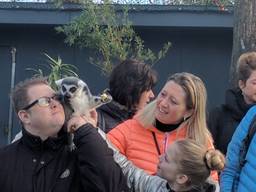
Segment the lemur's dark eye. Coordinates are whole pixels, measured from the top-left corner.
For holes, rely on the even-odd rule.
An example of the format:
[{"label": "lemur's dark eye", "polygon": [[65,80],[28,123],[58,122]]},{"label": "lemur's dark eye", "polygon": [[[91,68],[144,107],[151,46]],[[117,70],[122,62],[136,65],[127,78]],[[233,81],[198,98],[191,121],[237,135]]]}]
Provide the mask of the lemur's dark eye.
[{"label": "lemur's dark eye", "polygon": [[66,90],[65,86],[62,86],[62,91],[65,92],[66,92]]},{"label": "lemur's dark eye", "polygon": [[99,102],[101,100],[98,98],[94,98],[95,103],[96,102]]},{"label": "lemur's dark eye", "polygon": [[72,87],[72,89],[71,87],[69,91],[72,93],[73,93],[77,90],[76,87]]}]

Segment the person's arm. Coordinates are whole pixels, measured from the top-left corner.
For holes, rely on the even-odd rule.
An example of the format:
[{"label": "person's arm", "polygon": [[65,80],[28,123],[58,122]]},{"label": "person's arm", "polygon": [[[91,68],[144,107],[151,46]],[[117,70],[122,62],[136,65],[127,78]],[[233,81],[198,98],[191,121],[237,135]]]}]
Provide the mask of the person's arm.
[{"label": "person's arm", "polygon": [[88,123],[88,119],[86,119],[79,117],[74,117],[69,121],[68,128],[74,127],[72,128],[74,135],[74,142],[76,146],[76,150],[75,153],[77,154],[79,171],[81,181],[81,185],[84,191],[97,192],[118,192],[125,191],[127,187],[126,183],[126,179],[123,174],[121,169],[118,164],[114,162],[112,150],[108,148],[106,143],[98,133],[95,127]]},{"label": "person's arm", "polygon": [[107,143],[109,148],[111,148],[114,152],[114,159],[119,165],[121,167],[124,174],[127,178],[127,183],[128,187],[133,191],[140,192],[159,191],[157,192],[166,191],[166,185],[167,181],[157,176],[153,176],[148,174],[143,170],[137,167],[123,155],[122,155],[114,145],[108,139],[103,131],[99,129],[98,131]]},{"label": "person's arm", "polygon": [[226,158],[226,164],[224,170],[221,175],[220,184],[221,191],[226,192],[232,192],[233,190],[237,191],[238,179],[241,170],[240,169],[240,152],[241,148],[243,145],[243,141],[246,136],[252,120],[256,114],[256,106],[253,106],[247,113],[238,126],[234,134],[230,143],[229,142]]}]

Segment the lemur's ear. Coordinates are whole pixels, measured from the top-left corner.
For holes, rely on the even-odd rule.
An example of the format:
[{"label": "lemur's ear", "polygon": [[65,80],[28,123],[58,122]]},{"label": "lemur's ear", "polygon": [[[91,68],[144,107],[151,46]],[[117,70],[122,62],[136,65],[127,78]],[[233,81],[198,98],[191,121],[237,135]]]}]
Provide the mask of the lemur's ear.
[{"label": "lemur's ear", "polygon": [[84,87],[88,87],[88,86],[85,82],[80,79],[77,78],[78,82],[77,81],[78,86]]},{"label": "lemur's ear", "polygon": [[56,80],[55,83],[57,86],[58,87],[60,88],[63,80],[63,77],[62,79]]}]

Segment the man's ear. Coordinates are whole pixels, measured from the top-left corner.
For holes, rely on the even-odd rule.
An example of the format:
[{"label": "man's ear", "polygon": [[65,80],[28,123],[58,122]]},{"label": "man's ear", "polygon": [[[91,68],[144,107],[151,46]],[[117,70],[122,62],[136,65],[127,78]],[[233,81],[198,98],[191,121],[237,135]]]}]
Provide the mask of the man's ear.
[{"label": "man's ear", "polygon": [[28,124],[30,121],[30,115],[27,111],[23,110],[21,110],[18,112],[18,116],[22,123],[24,124]]},{"label": "man's ear", "polygon": [[241,80],[239,80],[238,83],[239,88],[242,90],[246,85],[245,84],[247,83]]},{"label": "man's ear", "polygon": [[185,184],[188,180],[188,179],[187,175],[182,174],[178,174],[176,177],[176,182],[181,185]]}]

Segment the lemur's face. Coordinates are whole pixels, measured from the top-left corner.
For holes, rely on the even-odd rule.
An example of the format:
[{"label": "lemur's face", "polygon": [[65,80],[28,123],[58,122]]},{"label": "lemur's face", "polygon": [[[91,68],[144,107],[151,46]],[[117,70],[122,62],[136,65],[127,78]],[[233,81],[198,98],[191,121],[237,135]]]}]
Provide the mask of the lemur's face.
[{"label": "lemur's face", "polygon": [[78,87],[74,85],[70,85],[64,84],[61,86],[61,93],[64,97],[69,98],[73,98],[77,91],[78,91]]},{"label": "lemur's face", "polygon": [[103,104],[110,102],[113,98],[111,96],[105,93],[100,96],[93,96],[90,91],[86,83],[80,79],[79,79],[75,77],[66,77],[55,82],[58,87],[60,98],[63,103],[70,104],[73,109],[77,112],[78,111],[82,113],[80,114],[84,114],[84,110],[88,110],[94,108],[96,108]]},{"label": "lemur's face", "polygon": [[75,97],[79,97],[83,95],[85,97],[86,95],[89,99],[91,96],[91,94],[88,87],[86,83],[79,79],[75,77],[69,77],[56,81],[57,86],[59,87],[60,93],[64,98],[65,99],[71,99]]}]

